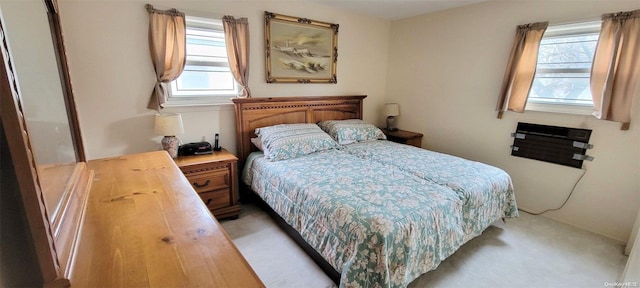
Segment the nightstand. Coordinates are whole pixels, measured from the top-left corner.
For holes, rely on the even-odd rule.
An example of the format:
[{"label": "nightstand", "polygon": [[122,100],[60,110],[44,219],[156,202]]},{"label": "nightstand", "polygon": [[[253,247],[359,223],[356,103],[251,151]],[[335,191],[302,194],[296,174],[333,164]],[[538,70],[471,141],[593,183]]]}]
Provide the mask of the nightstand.
[{"label": "nightstand", "polygon": [[416,147],[421,148],[421,144],[423,135],[424,134],[407,131],[402,130],[390,131],[384,128],[380,128],[386,136],[389,141],[391,141],[403,144],[411,145]]},{"label": "nightstand", "polygon": [[212,154],[189,156],[180,156],[174,159],[175,162],[203,201],[216,218],[220,219],[225,218],[230,218],[237,219],[240,212],[240,206],[238,203],[238,187],[237,164],[238,158],[234,155],[223,149]]}]

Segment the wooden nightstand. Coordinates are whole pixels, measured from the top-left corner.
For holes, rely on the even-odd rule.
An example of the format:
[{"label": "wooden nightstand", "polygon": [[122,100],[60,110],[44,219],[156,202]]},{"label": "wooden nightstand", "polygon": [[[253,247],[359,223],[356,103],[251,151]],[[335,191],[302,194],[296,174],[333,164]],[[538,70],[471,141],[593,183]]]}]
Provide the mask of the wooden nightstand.
[{"label": "wooden nightstand", "polygon": [[174,160],[198,194],[215,217],[219,219],[226,218],[238,218],[240,211],[240,206],[238,203],[238,185],[237,164],[238,158],[234,155],[223,149],[222,151],[216,151],[212,154],[199,155],[193,156],[180,156]]},{"label": "wooden nightstand", "polygon": [[390,131],[384,128],[380,128],[386,136],[389,141],[410,145],[421,148],[421,144],[423,135],[424,134],[407,131],[402,130]]}]

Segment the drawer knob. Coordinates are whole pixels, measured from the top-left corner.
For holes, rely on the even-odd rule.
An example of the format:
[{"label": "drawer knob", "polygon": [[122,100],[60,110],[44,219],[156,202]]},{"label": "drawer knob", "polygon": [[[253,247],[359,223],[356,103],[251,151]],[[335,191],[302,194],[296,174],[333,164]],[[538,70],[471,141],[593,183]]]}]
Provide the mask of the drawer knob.
[{"label": "drawer knob", "polygon": [[202,184],[198,184],[197,182],[192,183],[193,186],[197,188],[200,188],[208,186],[210,183],[210,179],[209,179],[205,181],[206,182]]}]

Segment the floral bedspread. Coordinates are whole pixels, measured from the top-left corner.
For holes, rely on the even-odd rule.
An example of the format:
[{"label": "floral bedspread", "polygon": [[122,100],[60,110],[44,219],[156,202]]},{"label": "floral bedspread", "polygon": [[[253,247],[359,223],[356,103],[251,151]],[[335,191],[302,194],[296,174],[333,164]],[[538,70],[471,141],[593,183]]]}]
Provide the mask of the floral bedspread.
[{"label": "floral bedspread", "polygon": [[360,158],[343,150],[330,150],[287,160],[271,162],[253,154],[247,162],[243,174],[243,181],[284,219],[341,274],[340,287],[404,287],[420,275],[435,268],[446,258],[455,252],[466,240],[462,216],[463,202],[456,192],[446,186],[428,182],[402,170],[378,162]]},{"label": "floral bedspread", "polygon": [[464,204],[463,208],[464,214],[463,219],[468,240],[480,234],[494,221],[501,218],[510,218],[518,216],[517,207],[511,177],[504,170],[486,164],[428,150],[384,140],[379,140],[350,144],[345,146],[347,152],[360,158],[370,160],[397,168],[429,182],[448,187],[456,192]]}]

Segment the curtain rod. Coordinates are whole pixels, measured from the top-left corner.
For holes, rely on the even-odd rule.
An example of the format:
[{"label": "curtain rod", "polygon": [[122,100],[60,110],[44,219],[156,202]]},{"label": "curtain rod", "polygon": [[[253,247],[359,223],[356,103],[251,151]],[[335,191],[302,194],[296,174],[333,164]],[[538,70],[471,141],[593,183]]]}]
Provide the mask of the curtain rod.
[{"label": "curtain rod", "polygon": [[150,4],[145,4],[145,6],[146,10],[150,13],[154,13],[165,14],[173,16],[185,16],[184,13],[181,12],[174,8],[166,10],[162,10],[156,9]]}]

